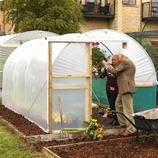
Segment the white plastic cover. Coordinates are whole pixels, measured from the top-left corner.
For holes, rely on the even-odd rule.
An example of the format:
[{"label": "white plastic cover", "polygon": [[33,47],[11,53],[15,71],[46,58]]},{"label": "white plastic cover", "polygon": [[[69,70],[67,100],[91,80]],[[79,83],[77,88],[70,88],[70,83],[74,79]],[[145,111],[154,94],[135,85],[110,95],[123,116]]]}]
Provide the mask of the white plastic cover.
[{"label": "white plastic cover", "polygon": [[[44,131],[48,132],[48,78],[48,41],[39,39],[27,42],[20,46],[15,50],[12,53],[7,60],[4,67],[3,80],[3,86],[2,97],[3,95],[2,103],[9,108],[16,112],[21,114],[31,121],[35,123],[41,127]],[[58,95],[60,95],[63,115],[64,123],[64,128],[83,128],[84,126],[82,122],[85,120],[86,93],[86,89],[53,89],[53,130],[55,131],[61,129],[60,115],[59,110]],[[86,58],[87,51],[86,44],[82,44],[52,43],[52,71],[53,75],[73,75],[88,74],[89,70],[88,64]],[[88,79],[84,78],[52,78],[53,87],[88,86]]]},{"label": "white plastic cover", "polygon": [[3,68],[6,61],[10,54],[20,45],[21,45],[26,42],[33,39],[38,39],[48,37],[58,36],[60,35],[51,32],[45,31],[36,30],[34,31],[29,31],[22,33],[11,35],[1,36],[0,39],[0,89],[2,86],[2,80]]},{"label": "white plastic cover", "polygon": [[[4,67],[3,80],[2,103],[6,106],[14,111],[19,113],[38,125],[47,132],[49,123],[48,120],[48,41],[41,39],[33,40],[25,43],[14,50],[7,60]],[[61,126],[59,108],[58,95],[60,95],[63,115],[64,125],[65,128],[81,128],[85,126],[81,123],[85,120],[85,112],[86,100],[87,94],[85,89],[56,89],[56,87],[86,86],[88,86],[89,81],[85,78],[52,78],[53,90],[53,117],[52,115],[53,123],[53,131],[60,130]],[[77,43],[52,43],[52,71],[53,75],[73,75],[88,74],[89,68],[87,61],[86,56],[88,49],[87,44]],[[105,36],[112,37],[122,37],[126,36],[129,40],[128,44],[129,56],[135,64],[137,69],[136,74],[136,82],[155,82],[156,80],[155,70],[152,62],[150,58],[143,48],[134,40],[126,35],[116,31],[106,30],[98,30],[80,35],[73,35],[73,38],[87,38],[93,36],[93,38],[98,37],[98,36],[102,38]],[[101,42],[100,47],[106,51],[106,54],[112,55],[113,54],[118,54],[118,51],[122,48],[122,44],[118,42],[105,42],[107,43]],[[62,39],[65,37],[57,37]]]},{"label": "white plastic cover", "polygon": [[[100,30],[96,30],[84,33],[78,38],[91,38],[89,37],[96,38],[103,38],[107,37],[112,38],[112,37],[119,38],[123,37],[122,38],[126,37],[129,41],[127,44],[127,49],[129,52],[129,57],[134,63],[136,67],[136,71],[135,80],[136,83],[148,83],[148,82],[152,83],[156,83],[157,81],[156,73],[154,65],[151,59],[148,54],[145,50],[139,43],[129,36],[123,33],[113,30],[102,29]],[[117,42],[111,43],[113,42],[101,42],[99,46],[102,49],[105,51],[105,55],[111,55],[111,57],[109,61],[110,64],[111,62],[112,57],[114,54],[118,54],[120,50],[122,47],[122,43]]]}]

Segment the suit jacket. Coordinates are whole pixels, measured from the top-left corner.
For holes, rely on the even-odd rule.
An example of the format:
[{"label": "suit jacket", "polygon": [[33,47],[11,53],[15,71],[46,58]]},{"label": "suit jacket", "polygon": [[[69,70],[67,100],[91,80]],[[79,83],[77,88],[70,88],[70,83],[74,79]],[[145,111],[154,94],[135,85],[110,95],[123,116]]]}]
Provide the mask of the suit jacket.
[{"label": "suit jacket", "polygon": [[131,93],[135,93],[135,82],[134,80],[136,68],[134,64],[130,59],[126,57],[124,60],[122,60],[116,68],[113,68],[109,66],[107,69],[108,72],[110,72],[116,76],[117,76],[118,92],[119,94],[123,94],[128,92]]}]

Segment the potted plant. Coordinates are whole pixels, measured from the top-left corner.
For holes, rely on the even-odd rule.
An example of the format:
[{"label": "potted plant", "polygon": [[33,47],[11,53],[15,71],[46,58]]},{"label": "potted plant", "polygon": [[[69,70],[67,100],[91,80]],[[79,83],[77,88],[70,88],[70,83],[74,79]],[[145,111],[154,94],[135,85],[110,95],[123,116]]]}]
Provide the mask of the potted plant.
[{"label": "potted plant", "polygon": [[95,79],[102,77],[103,77],[104,70],[104,66],[102,64],[102,60],[108,61],[110,58],[110,56],[106,57],[105,54],[106,51],[100,49],[99,45],[100,43],[98,42],[94,43],[96,42],[92,42],[92,72],[94,76],[94,78],[97,78]]}]

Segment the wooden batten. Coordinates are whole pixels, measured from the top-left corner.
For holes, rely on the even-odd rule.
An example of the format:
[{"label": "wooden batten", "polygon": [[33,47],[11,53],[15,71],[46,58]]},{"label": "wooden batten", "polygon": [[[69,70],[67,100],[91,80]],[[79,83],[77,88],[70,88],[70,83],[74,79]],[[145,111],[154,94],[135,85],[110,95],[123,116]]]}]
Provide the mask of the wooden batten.
[{"label": "wooden batten", "polygon": [[60,86],[56,87],[58,86],[53,86],[52,89],[88,89],[88,87],[86,86],[67,86],[69,87],[64,86]]},{"label": "wooden batten", "polygon": [[123,49],[127,49],[127,43],[122,43],[122,45]]},{"label": "wooden batten", "polygon": [[52,119],[52,112],[53,114],[52,107],[52,45],[50,41],[48,44],[48,49],[49,47],[48,51],[48,55],[49,53],[48,58],[49,58],[48,61],[49,61],[48,63],[49,65],[48,64],[49,76],[49,133],[52,134],[52,129],[53,125],[52,122],[53,124]]},{"label": "wooden batten", "polygon": [[92,43],[90,43],[89,50],[90,54],[89,55],[89,72],[90,76],[89,81],[89,119],[92,119]]},{"label": "wooden batten", "polygon": [[[88,121],[89,119],[89,81],[90,80],[86,79],[86,83],[87,89],[85,89],[85,105],[86,103],[85,108],[85,120]],[[85,69],[89,68],[89,59],[90,61],[89,54],[90,54],[89,45],[87,46],[86,44],[86,48],[89,50],[86,54],[86,59],[87,63]],[[88,75],[89,77],[91,76],[89,75]]]},{"label": "wooden batten", "polygon": [[154,86],[153,83],[135,83],[135,87],[153,87]]},{"label": "wooden batten", "polygon": [[90,75],[52,75],[52,78],[66,78],[77,77],[75,78],[80,77],[90,77]]}]

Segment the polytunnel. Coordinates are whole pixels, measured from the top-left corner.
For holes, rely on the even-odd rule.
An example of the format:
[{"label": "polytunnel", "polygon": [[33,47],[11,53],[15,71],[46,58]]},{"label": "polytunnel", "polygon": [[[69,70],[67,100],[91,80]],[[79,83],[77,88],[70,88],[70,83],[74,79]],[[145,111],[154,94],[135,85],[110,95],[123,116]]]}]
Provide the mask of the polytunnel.
[{"label": "polytunnel", "polygon": [[36,30],[34,31],[29,31],[22,33],[20,33],[12,35],[1,36],[0,39],[0,88],[2,88],[2,81],[3,75],[2,77],[3,71],[3,69],[5,62],[9,56],[18,46],[23,44],[24,43],[33,39],[38,39],[48,37],[58,36],[58,34],[52,32]]},{"label": "polytunnel", "polygon": [[[45,131],[52,133],[51,128],[55,132],[61,130],[61,125],[59,105],[59,97],[60,95],[62,109],[62,113],[64,124],[64,128],[82,128],[86,126],[82,122],[91,118],[92,110],[92,64],[91,66],[92,58],[92,54],[91,50],[92,46],[93,38],[82,39],[73,37],[72,38],[68,37],[69,38],[58,36],[60,37],[53,37],[45,39],[39,39],[28,41],[14,50],[7,60],[4,66],[3,79],[2,100],[2,104],[14,111],[21,114],[26,118],[35,123]],[[104,41],[124,43],[125,46],[128,41],[126,38],[117,39],[113,38],[114,39],[104,39]],[[96,42],[101,39],[95,39]]]},{"label": "polytunnel", "polygon": [[[153,63],[147,52],[145,50],[139,43],[129,36],[123,33],[113,30],[102,29],[100,30],[94,30],[83,34],[76,38],[103,38],[124,38],[128,39],[127,49],[129,52],[129,57],[134,63],[136,67],[135,81],[136,85],[136,92],[134,95],[134,102],[133,104],[135,113],[136,112],[142,110],[144,110],[151,109],[156,107],[156,98],[157,80],[155,68]],[[105,91],[106,79],[105,80],[101,79],[93,79],[92,86],[93,84],[93,101],[98,103],[100,104],[109,105],[108,99]],[[105,51],[106,56],[110,55],[111,57],[109,61],[107,62],[111,63],[112,56],[119,53],[119,51],[122,47],[122,43],[117,42],[110,42],[106,41],[106,42],[101,41],[99,47]]]}]

